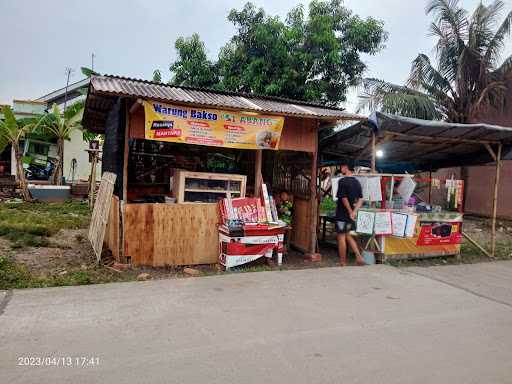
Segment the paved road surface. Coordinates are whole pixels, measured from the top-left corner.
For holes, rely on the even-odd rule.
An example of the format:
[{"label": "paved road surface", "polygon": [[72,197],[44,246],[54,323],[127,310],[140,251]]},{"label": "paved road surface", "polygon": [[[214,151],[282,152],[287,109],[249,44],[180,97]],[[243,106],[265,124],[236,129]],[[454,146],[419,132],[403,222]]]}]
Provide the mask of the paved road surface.
[{"label": "paved road surface", "polygon": [[512,306],[512,261],[503,261],[501,262],[446,266],[431,267],[427,268],[416,267],[406,268],[405,270],[440,281],[465,290],[474,294]]},{"label": "paved road surface", "polygon": [[[481,264],[471,267],[448,267],[407,271],[385,266],[362,268],[336,268],[282,272],[268,272],[135,283],[15,291],[11,294],[0,293],[0,383],[266,383],[512,383],[512,320],[510,262],[493,265]],[[18,357],[94,356],[99,358],[99,367],[54,367],[18,366]],[[474,283],[475,277],[481,279],[482,293]],[[417,273],[430,274],[435,278],[422,276]]]}]

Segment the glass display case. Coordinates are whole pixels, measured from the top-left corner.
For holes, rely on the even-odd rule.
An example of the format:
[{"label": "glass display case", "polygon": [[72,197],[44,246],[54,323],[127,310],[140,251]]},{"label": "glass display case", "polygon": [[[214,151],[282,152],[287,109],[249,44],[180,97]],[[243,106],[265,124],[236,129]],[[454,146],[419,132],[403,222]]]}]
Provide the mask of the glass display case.
[{"label": "glass display case", "polygon": [[228,197],[236,198],[245,197],[246,185],[246,175],[229,174],[209,173],[193,172],[181,170],[177,170],[172,178],[171,183],[172,194],[176,199],[176,203],[216,203],[219,199]]}]

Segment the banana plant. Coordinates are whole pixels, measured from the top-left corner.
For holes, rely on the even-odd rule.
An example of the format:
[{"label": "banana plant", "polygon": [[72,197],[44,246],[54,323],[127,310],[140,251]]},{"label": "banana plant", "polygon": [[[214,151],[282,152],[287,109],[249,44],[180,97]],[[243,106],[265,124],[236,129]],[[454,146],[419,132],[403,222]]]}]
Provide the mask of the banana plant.
[{"label": "banana plant", "polygon": [[72,133],[76,130],[81,130],[82,128],[81,122],[84,110],[84,102],[82,101],[69,106],[62,114],[58,105],[53,104],[51,111],[44,116],[42,127],[43,131],[55,137],[57,141],[57,154],[58,158],[54,173],[52,177],[52,183],[56,185],[61,185],[62,183],[64,155],[64,144],[65,140],[70,140]]},{"label": "banana plant", "polygon": [[10,144],[14,150],[16,163],[16,179],[19,185],[23,199],[26,201],[31,201],[32,199],[28,190],[23,165],[23,152],[21,147],[21,143],[30,132],[37,130],[44,120],[44,116],[36,119],[19,119],[17,120],[12,110],[9,106],[5,106],[2,110],[4,120],[0,120],[0,153]]}]

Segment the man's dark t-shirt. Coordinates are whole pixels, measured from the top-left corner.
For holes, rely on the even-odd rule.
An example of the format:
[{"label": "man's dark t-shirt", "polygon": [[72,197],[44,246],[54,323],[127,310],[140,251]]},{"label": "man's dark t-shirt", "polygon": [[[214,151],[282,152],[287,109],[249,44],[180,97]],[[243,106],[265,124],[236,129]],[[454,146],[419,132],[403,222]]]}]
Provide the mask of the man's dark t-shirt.
[{"label": "man's dark t-shirt", "polygon": [[362,189],[361,185],[358,180],[354,177],[348,176],[350,177],[344,177],[339,180],[337,195],[336,220],[341,221],[347,222],[351,221],[350,215],[344,205],[343,206],[342,198],[347,198],[352,208],[354,208],[356,203],[357,203],[358,199],[362,198]]}]

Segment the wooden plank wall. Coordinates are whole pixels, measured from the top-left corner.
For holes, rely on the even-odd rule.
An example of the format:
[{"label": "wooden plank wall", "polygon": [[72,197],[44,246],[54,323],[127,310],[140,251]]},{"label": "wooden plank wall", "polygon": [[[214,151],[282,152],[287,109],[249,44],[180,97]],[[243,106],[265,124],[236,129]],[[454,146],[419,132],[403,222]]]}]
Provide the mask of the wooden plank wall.
[{"label": "wooden plank wall", "polygon": [[303,252],[307,252],[311,241],[311,205],[310,201],[302,198],[294,197],[293,204],[293,219],[290,240],[291,245]]},{"label": "wooden plank wall", "polygon": [[217,204],[127,204],[126,211],[125,255],[131,258],[132,264],[137,265],[157,266],[210,264],[217,263],[218,257],[218,237],[217,226],[219,219]]},{"label": "wooden plank wall", "polygon": [[285,121],[279,145],[279,150],[285,150],[309,152],[317,152],[315,136],[319,130],[317,129],[318,123],[317,119],[293,117],[285,117]]},{"label": "wooden plank wall", "polygon": [[106,229],[106,233],[104,242],[107,248],[111,250],[112,254],[116,261],[120,261],[120,251],[119,236],[120,232],[119,228],[120,222],[119,199],[117,196],[113,195]]}]

